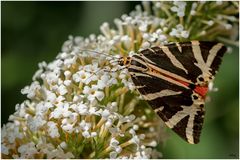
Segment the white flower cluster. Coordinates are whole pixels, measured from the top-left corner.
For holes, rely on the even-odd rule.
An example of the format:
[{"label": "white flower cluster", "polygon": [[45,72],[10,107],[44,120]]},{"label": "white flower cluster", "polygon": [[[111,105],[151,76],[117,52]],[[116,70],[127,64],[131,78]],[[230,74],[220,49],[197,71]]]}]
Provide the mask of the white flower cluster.
[{"label": "white flower cluster", "polygon": [[[135,89],[126,69],[117,65],[116,62],[120,56],[130,56],[140,50],[146,48],[167,43],[171,41],[186,40],[191,40],[192,37],[201,39],[205,35],[214,27],[225,25],[225,29],[231,29],[226,21],[219,22],[219,15],[224,19],[235,23],[235,19],[229,15],[219,14],[208,15],[213,19],[201,19],[201,9],[210,5],[221,7],[224,3],[219,5],[214,2],[209,3],[189,2],[175,2],[154,2],[151,10],[150,2],[143,2],[143,9],[139,6],[129,15],[124,15],[119,19],[115,19],[117,30],[111,29],[108,23],[104,23],[100,28],[103,34],[97,36],[93,34],[86,38],[70,36],[68,40],[63,44],[62,51],[58,55],[54,61],[48,64],[45,62],[39,63],[39,70],[34,74],[32,84],[22,89],[22,93],[29,99],[20,104],[16,105],[16,112],[9,117],[10,122],[3,126],[2,131],[2,140],[1,153],[4,158],[96,158],[158,158],[162,155],[155,148],[159,141],[165,141],[164,132],[161,128],[162,125],[157,116],[145,103],[143,103]],[[195,28],[191,26],[194,15],[198,22],[199,26]],[[206,29],[205,34],[198,34],[202,28]],[[190,4],[191,12],[185,9]],[[214,35],[222,33],[215,30]],[[189,18],[183,19],[187,15],[191,15]]]},{"label": "white flower cluster", "polygon": [[189,33],[186,29],[185,31],[183,27],[181,24],[179,24],[175,27],[177,28],[172,28],[171,32],[169,33],[170,35],[171,36],[179,38],[188,38],[189,37]]},{"label": "white flower cluster", "polygon": [[[119,146],[114,147],[112,140],[124,137],[130,137],[125,143],[123,147],[135,144],[137,146],[143,145],[136,132],[135,134],[129,131],[137,128],[139,121],[131,112],[133,111],[126,112],[125,110],[126,115],[118,112],[120,106],[124,105],[124,96],[128,90],[134,90],[133,85],[125,69],[119,71],[113,72],[105,67],[108,61],[94,58],[89,52],[88,57],[82,56],[82,52],[61,52],[56,60],[48,64],[44,63],[39,64],[40,68],[34,76],[35,81],[31,85],[26,87],[22,90],[22,94],[26,94],[31,101],[26,101],[21,104],[16,106],[16,113],[9,118],[14,122],[10,123],[3,127],[2,138],[3,142],[2,153],[8,155],[10,150],[17,147],[16,140],[28,142],[22,144],[18,149],[18,154],[12,156],[15,158],[34,158],[38,155],[47,155],[48,158],[61,158],[65,157],[71,158],[75,157],[74,153],[65,151],[71,151],[70,147],[76,147],[71,145],[71,139],[65,139],[66,144],[63,149],[60,144],[56,146],[48,142],[52,139],[57,139],[60,143],[63,137],[76,135],[79,143],[90,141],[90,139],[101,139],[103,144],[107,146],[111,146],[111,149],[105,153],[103,148],[101,155],[105,158],[108,153],[110,157],[118,157],[123,149],[119,141]],[[138,101],[137,97],[126,104],[129,110],[133,110]],[[50,147],[51,154],[42,150],[43,145]],[[36,143],[26,141],[29,137],[35,138]],[[74,44],[67,41],[69,47],[75,48]],[[96,153],[89,153],[92,158],[97,157]],[[138,153],[145,150],[137,148]],[[130,154],[133,157],[142,155]],[[116,92],[110,88],[117,88]],[[71,42],[76,40],[70,37]],[[149,159],[149,154],[144,156]],[[42,80],[42,85],[38,80]],[[112,139],[110,142],[106,139]],[[87,44],[86,41],[81,43]],[[30,151],[27,147],[31,147]]]},{"label": "white flower cluster", "polygon": [[176,12],[179,17],[184,17],[185,15],[185,11],[186,5],[187,3],[183,1],[174,1],[174,5],[175,6],[171,7],[171,11]]}]

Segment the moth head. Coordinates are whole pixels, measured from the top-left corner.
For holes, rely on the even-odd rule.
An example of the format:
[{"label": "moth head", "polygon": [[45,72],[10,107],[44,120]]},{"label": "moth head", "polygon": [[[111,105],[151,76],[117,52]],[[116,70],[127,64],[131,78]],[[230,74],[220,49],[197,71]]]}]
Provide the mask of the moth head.
[{"label": "moth head", "polygon": [[131,60],[131,58],[129,57],[122,57],[118,60],[118,64],[121,66],[128,66],[130,64]]}]

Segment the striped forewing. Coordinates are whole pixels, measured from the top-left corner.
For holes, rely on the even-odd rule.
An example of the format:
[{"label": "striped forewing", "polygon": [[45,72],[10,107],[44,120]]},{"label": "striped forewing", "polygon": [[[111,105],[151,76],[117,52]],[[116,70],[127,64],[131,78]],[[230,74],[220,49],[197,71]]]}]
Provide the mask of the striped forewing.
[{"label": "striped forewing", "polygon": [[168,127],[175,131],[180,136],[188,142],[194,144],[199,142],[200,135],[204,118],[204,101],[209,81],[213,80],[221,62],[221,58],[227,49],[221,43],[211,42],[191,41],[193,42],[174,43],[159,47],[153,47],[142,51],[138,54],[131,57],[130,65],[127,66],[129,72],[134,83],[143,97],[150,105],[154,110],[162,119]]}]

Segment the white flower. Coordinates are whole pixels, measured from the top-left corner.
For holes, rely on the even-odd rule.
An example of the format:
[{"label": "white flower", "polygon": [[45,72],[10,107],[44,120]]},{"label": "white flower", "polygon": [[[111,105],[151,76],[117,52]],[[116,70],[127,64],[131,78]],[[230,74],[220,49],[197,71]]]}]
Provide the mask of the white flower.
[{"label": "white flower", "polygon": [[24,117],[29,114],[26,113],[26,106],[23,102],[22,104],[18,105],[20,104],[16,104],[15,109],[15,111],[16,109],[19,116],[20,117]]},{"label": "white flower", "polygon": [[10,144],[14,143],[15,139],[17,138],[22,139],[24,135],[22,134],[24,133],[20,132],[19,126],[16,126],[12,123],[8,123],[8,124],[3,126],[1,136],[2,136],[2,140],[4,136]]},{"label": "white flower", "polygon": [[96,107],[90,107],[90,109],[88,111],[90,115],[101,115],[102,114],[102,110],[101,109],[99,110],[96,109]]},{"label": "white flower", "polygon": [[82,136],[86,138],[90,138],[91,136],[89,132],[89,131],[86,130],[82,132]]},{"label": "white flower", "polygon": [[115,150],[117,153],[121,153],[122,149],[122,147],[121,146],[117,146],[115,149]]},{"label": "white flower", "polygon": [[94,132],[90,133],[89,130],[91,127],[91,123],[86,123],[85,120],[82,120],[80,124],[79,125],[82,131],[82,136],[84,136],[86,138],[95,137],[97,135],[96,132]]},{"label": "white flower", "polygon": [[153,141],[149,143],[148,146],[156,147],[157,146],[157,142],[155,141]]},{"label": "white flower", "polygon": [[79,104],[74,104],[69,107],[71,108],[75,111],[81,115],[87,115],[89,110],[89,109],[86,104],[81,103]]},{"label": "white flower", "polygon": [[63,65],[63,61],[61,59],[57,59],[54,61],[49,63],[47,67],[48,67],[48,69],[52,71],[56,74],[59,73],[60,70]]},{"label": "white flower", "polygon": [[97,132],[91,132],[91,137],[96,137],[97,136]]},{"label": "white flower", "polygon": [[59,103],[58,105],[57,103],[57,106],[54,110],[52,113],[51,111],[50,118],[55,118],[68,117],[72,112],[68,110],[69,108],[69,104],[67,103]]},{"label": "white flower", "polygon": [[24,87],[21,91],[22,94],[27,94],[27,97],[30,99],[34,98],[36,94],[36,92],[40,90],[41,87],[38,81],[35,81],[29,86]]},{"label": "white flower", "polygon": [[225,29],[229,30],[232,29],[232,25],[230,24],[224,24]]},{"label": "white flower", "polygon": [[74,131],[73,124],[65,123],[67,124],[62,124],[61,126],[63,130],[69,133],[72,133]]},{"label": "white flower", "polygon": [[68,79],[71,77],[72,73],[68,70],[67,70],[65,71],[64,72],[65,78]]},{"label": "white flower", "polygon": [[139,30],[143,32],[146,32],[147,30],[148,25],[146,23],[142,23],[139,27]]},{"label": "white flower", "polygon": [[98,63],[97,62],[93,62],[93,64],[85,65],[83,69],[88,72],[93,73],[94,73],[99,70],[98,65]]},{"label": "white flower", "polygon": [[49,102],[42,102],[36,105],[36,114],[42,115],[46,114],[46,113],[49,109],[53,107],[53,104]]},{"label": "white flower", "polygon": [[31,131],[35,132],[47,122],[47,121],[43,119],[42,115],[36,115],[33,119],[31,116],[28,120],[28,124]]},{"label": "white flower", "polygon": [[[155,43],[159,42],[160,44],[164,43],[167,39],[166,34],[165,36],[162,30],[163,29],[157,29],[156,31],[150,34],[149,33],[145,33],[143,34],[143,38],[149,42],[154,43]],[[142,45],[151,45],[149,44],[143,43]],[[147,46],[142,46],[142,48],[144,48]]]},{"label": "white flower", "polygon": [[126,48],[130,48],[131,46],[132,39],[128,36],[126,35],[121,37],[121,41]]},{"label": "white flower", "polygon": [[117,102],[111,102],[113,103],[108,103],[106,108],[110,110],[112,112],[117,112],[118,110],[118,106],[117,108],[118,104]]},{"label": "white flower", "polygon": [[133,129],[135,130],[138,130],[139,128],[139,126],[137,125],[133,125]]},{"label": "white flower", "polygon": [[108,119],[105,124],[106,127],[108,128],[112,126],[113,122],[111,119]]},{"label": "white flower", "polygon": [[61,126],[63,130],[69,133],[71,133],[76,129],[73,127],[77,121],[78,115],[77,113],[71,113],[70,115],[62,120],[62,122]]},{"label": "white flower", "polygon": [[47,152],[47,157],[50,159],[65,159],[74,158],[74,155],[70,152],[65,153],[61,147],[58,147],[58,148],[51,150]]},{"label": "white flower", "polygon": [[5,154],[6,155],[10,154],[9,153],[9,148],[2,144],[1,147],[1,153]]},{"label": "white flower", "polygon": [[193,15],[197,14],[196,13],[196,10],[195,10],[198,4],[195,2],[193,3],[192,4],[190,14]]},{"label": "white flower", "polygon": [[60,136],[58,129],[57,124],[52,121],[50,121],[47,123],[48,127],[48,133],[52,138],[56,138]]},{"label": "white flower", "polygon": [[111,34],[109,26],[109,24],[105,22],[106,23],[103,23],[100,27],[100,29],[104,35],[108,38],[111,38]]},{"label": "white flower", "polygon": [[91,127],[91,123],[88,123],[84,120],[82,120],[79,124],[80,128],[85,131],[88,131]]},{"label": "white flower", "polygon": [[214,23],[214,21],[212,20],[210,20],[206,23],[210,26],[212,26]]},{"label": "white flower", "polygon": [[92,74],[90,74],[90,73],[83,70],[79,71],[74,74],[73,75],[73,80],[76,82],[81,82],[87,84],[90,82],[91,82],[90,76],[92,76]]},{"label": "white flower", "polygon": [[118,146],[119,145],[119,141],[118,141],[113,137],[110,142],[110,146],[114,148]]},{"label": "white flower", "polygon": [[99,89],[102,89],[106,87],[107,86],[111,85],[110,80],[110,76],[106,74],[105,74],[101,76],[100,80],[98,80],[97,85]]},{"label": "white flower", "polygon": [[106,119],[109,119],[107,118],[111,115],[110,114],[109,110],[105,109],[104,109],[102,113],[102,117]]},{"label": "white flower", "polygon": [[209,92],[210,91],[217,92],[218,90],[219,89],[214,87],[214,83],[212,82],[211,81],[208,85]]},{"label": "white flower", "polygon": [[49,72],[41,74],[41,78],[46,80],[47,83],[51,85],[52,84],[57,83],[57,82],[59,79],[59,74],[58,70],[55,72]]},{"label": "white flower", "polygon": [[56,93],[55,93],[44,88],[43,89],[43,94],[44,100],[45,98],[47,102],[48,101],[52,103],[55,103],[57,99]]},{"label": "white flower", "polygon": [[70,68],[72,64],[74,64],[76,61],[77,57],[75,55],[74,57],[70,57],[65,59],[63,63],[64,63],[64,67],[65,66],[68,68]]},{"label": "white flower", "polygon": [[185,12],[186,2],[182,1],[174,1],[174,5],[176,6],[171,7],[171,11],[176,12],[178,13],[176,14],[180,17],[181,17],[185,16]]},{"label": "white flower", "polygon": [[[63,82],[65,86],[70,86],[72,83],[72,81],[70,80],[66,80]],[[63,95],[63,94],[62,93],[62,95]]]},{"label": "white flower", "polygon": [[118,154],[117,152],[113,151],[111,153],[110,151],[109,157],[110,155],[110,159],[116,159]]},{"label": "white flower", "polygon": [[36,148],[34,143],[32,142],[22,145],[18,148],[18,152],[21,154],[20,159],[21,157],[24,158],[22,157],[29,158],[34,158],[34,154],[38,153],[37,149]]},{"label": "white flower", "polygon": [[60,95],[64,95],[68,92],[66,86],[62,84],[58,87],[58,91]]},{"label": "white flower", "polygon": [[182,38],[180,37],[184,38],[188,38],[189,37],[189,33],[186,29],[185,31],[183,27],[181,24],[179,24],[175,27],[177,28],[172,28],[171,33],[170,31],[170,36],[177,37],[178,38]]},{"label": "white flower", "polygon": [[63,142],[61,142],[59,146],[63,149],[67,149],[67,144],[64,140]]},{"label": "white flower", "polygon": [[117,140],[113,137],[112,139],[111,137],[110,146],[114,151],[110,153],[110,157],[114,155],[111,155],[111,153],[117,153],[115,154],[121,153],[122,149],[119,145],[119,141]]},{"label": "white flower", "polygon": [[146,49],[150,47],[152,45],[148,42],[144,42],[142,45],[142,49]]},{"label": "white flower", "polygon": [[104,92],[100,91],[96,85],[94,85],[90,88],[89,86],[85,86],[83,92],[83,93],[87,95],[88,100],[91,101],[95,100],[96,97],[100,102],[104,97]]},{"label": "white flower", "polygon": [[190,37],[189,36],[189,32],[187,31],[182,31],[181,33],[181,37],[186,38]]},{"label": "white flower", "polygon": [[133,143],[137,144],[138,145],[140,141],[139,137],[136,135],[134,135],[130,141]]},{"label": "white flower", "polygon": [[73,103],[74,101],[76,103],[81,101],[82,99],[83,101],[83,95],[74,95],[73,99]]}]

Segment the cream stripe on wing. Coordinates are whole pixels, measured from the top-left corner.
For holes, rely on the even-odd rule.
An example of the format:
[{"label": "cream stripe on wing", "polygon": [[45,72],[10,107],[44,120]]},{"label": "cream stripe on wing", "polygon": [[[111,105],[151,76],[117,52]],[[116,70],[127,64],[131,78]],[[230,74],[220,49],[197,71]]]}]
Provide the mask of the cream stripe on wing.
[{"label": "cream stripe on wing", "polygon": [[[142,64],[152,63],[153,64],[157,64],[155,62],[151,61],[151,60],[146,58],[142,53],[141,55],[143,56],[135,55],[135,57],[132,57],[132,60],[134,60]],[[141,61],[143,60],[136,58],[139,57],[145,60],[146,61]]]},{"label": "cream stripe on wing", "polygon": [[193,41],[191,42],[192,44],[192,48],[194,56],[198,63],[203,64],[205,63],[202,56],[201,52],[200,45],[199,41]]},{"label": "cream stripe on wing", "polygon": [[127,68],[132,69],[134,69],[139,71],[144,72],[148,70],[148,68],[143,68],[135,65],[131,65]]},{"label": "cream stripe on wing", "polygon": [[199,111],[199,108],[195,107],[197,106],[193,104],[192,106],[182,106],[183,110],[179,111],[166,122],[165,123],[171,128],[172,128],[180,121],[185,117],[189,115],[191,116],[196,114],[197,111]]},{"label": "cream stripe on wing", "polygon": [[180,92],[174,92],[176,91],[165,89],[167,90],[162,90],[159,92],[151,93],[144,95],[142,95],[145,100],[153,100],[157,98],[159,98],[164,96],[168,96],[175,95],[183,93],[179,91]]},{"label": "cream stripe on wing", "polygon": [[188,142],[194,144],[193,132],[194,120],[195,116],[197,113],[197,111],[200,111],[200,107],[199,109],[198,105],[194,104],[191,106],[182,106],[183,110],[179,111],[166,122],[165,122],[168,127],[170,128],[174,128],[174,126],[184,118],[189,115],[188,123],[187,126],[186,131],[186,135]]},{"label": "cream stripe on wing", "polygon": [[183,70],[188,74],[187,68],[186,70],[183,65],[182,66],[181,62],[179,62],[176,58],[171,52],[168,47],[161,47],[162,51],[166,54],[174,66],[175,66]]},{"label": "cream stripe on wing", "polygon": [[178,75],[163,69],[154,65],[150,64],[148,64],[149,67],[157,71],[161,74],[162,73],[166,75],[170,76],[179,80],[181,80],[185,82],[192,83],[191,81],[184,78]]},{"label": "cream stripe on wing", "polygon": [[[179,80],[181,80],[185,82],[191,83],[191,81],[184,78],[183,77],[176,74],[173,74],[173,73],[163,69],[159,67],[154,64],[148,63],[144,63],[145,66],[149,66],[148,67],[153,69],[159,72],[159,74],[163,73],[167,75],[175,78]],[[147,61],[150,61],[148,58],[143,55],[144,56],[140,57]],[[135,58],[133,59],[137,61],[137,59]]]},{"label": "cream stripe on wing", "polygon": [[191,42],[192,44],[192,48],[193,54],[197,62],[197,65],[195,62],[195,65],[201,69],[203,73],[210,74],[209,72],[209,68],[204,61],[201,53],[200,45],[199,41],[193,41]]},{"label": "cream stripe on wing", "polygon": [[[146,66],[147,65],[146,62],[141,59],[139,59],[143,57],[138,56],[140,55],[135,55],[135,57],[131,57],[131,61],[135,61]],[[141,57],[139,58],[137,57]]]},{"label": "cream stripe on wing", "polygon": [[154,77],[160,78],[164,80],[177,85],[188,89],[188,87],[183,84],[182,83],[171,78],[165,76],[159,73],[155,73],[150,71],[148,71],[144,73],[148,73],[146,74],[150,75]]},{"label": "cream stripe on wing", "polygon": [[141,86],[135,86],[136,89],[140,89],[146,87],[145,85]]},{"label": "cream stripe on wing", "polygon": [[188,123],[186,129],[186,136],[189,143],[194,144],[193,130],[194,122],[195,114],[190,114],[190,116],[188,120]]},{"label": "cream stripe on wing", "polygon": [[[188,83],[190,83],[192,82],[178,75],[172,73],[168,71],[164,70],[159,67],[158,67],[151,63],[147,63],[142,61],[143,60],[136,58],[138,57],[131,57],[133,58],[132,60],[136,61],[158,72],[159,72],[159,73],[155,73],[149,70],[144,70],[144,73],[146,73],[153,76],[160,78],[173,83],[183,87],[186,88],[187,88],[186,86],[179,82],[175,80],[172,79],[174,78],[179,80],[181,80]],[[146,57],[144,55],[140,57],[146,61],[152,61],[150,60]],[[163,73],[168,76],[173,77],[173,78],[171,78],[167,77],[162,74],[161,73]],[[129,72],[132,73],[137,73],[135,72]],[[133,68],[135,67],[131,67],[129,68]],[[143,70],[139,70],[142,71],[143,73]],[[135,69],[137,69],[136,67]]]},{"label": "cream stripe on wing", "polygon": [[146,49],[154,53],[155,54],[157,53],[152,49],[150,48]]},{"label": "cream stripe on wing", "polygon": [[160,111],[162,111],[164,108],[164,106],[160,106],[159,108],[154,109],[154,112],[157,113]]},{"label": "cream stripe on wing", "polygon": [[147,74],[134,72],[129,72],[130,75],[134,77],[135,76],[143,77],[147,77],[151,78],[153,77]]},{"label": "cream stripe on wing", "polygon": [[209,50],[209,53],[206,64],[208,64],[206,65],[210,67],[219,50],[222,48],[223,44],[219,43],[215,45]]},{"label": "cream stripe on wing", "polygon": [[180,111],[178,112],[173,116],[166,122],[165,122],[168,127],[171,128],[172,128],[185,117],[189,115],[181,111]]},{"label": "cream stripe on wing", "polygon": [[176,43],[176,45],[180,53],[181,52],[182,54],[182,48],[179,43]]}]

